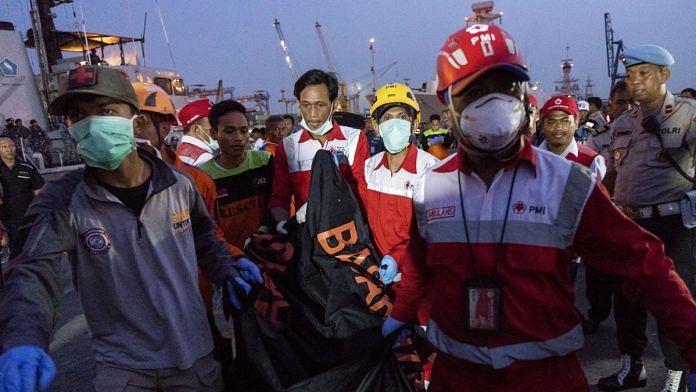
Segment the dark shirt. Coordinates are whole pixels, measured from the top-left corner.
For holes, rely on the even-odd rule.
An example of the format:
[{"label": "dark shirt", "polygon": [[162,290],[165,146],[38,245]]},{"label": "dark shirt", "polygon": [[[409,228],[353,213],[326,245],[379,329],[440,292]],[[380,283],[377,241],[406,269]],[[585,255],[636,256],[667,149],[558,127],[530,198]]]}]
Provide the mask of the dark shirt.
[{"label": "dark shirt", "polygon": [[45,131],[39,127],[34,128],[30,128],[31,134],[31,147],[34,152],[48,152],[50,141]]},{"label": "dark shirt", "polygon": [[5,220],[21,220],[25,214],[34,196],[34,191],[40,189],[44,184],[44,180],[38,172],[35,167],[17,158],[13,167],[9,168],[4,162],[0,161],[0,182],[3,192],[3,204],[0,210],[0,219]]},{"label": "dark shirt", "polygon": [[135,215],[139,217],[142,210],[145,204],[150,185],[151,176],[143,184],[130,188],[122,188],[111,186],[99,181],[99,184],[111,193],[122,202],[122,203],[133,211]]},{"label": "dark shirt", "polygon": [[370,132],[366,134],[370,150],[370,157],[380,152],[385,151],[385,149],[382,138],[378,137],[374,132]]}]

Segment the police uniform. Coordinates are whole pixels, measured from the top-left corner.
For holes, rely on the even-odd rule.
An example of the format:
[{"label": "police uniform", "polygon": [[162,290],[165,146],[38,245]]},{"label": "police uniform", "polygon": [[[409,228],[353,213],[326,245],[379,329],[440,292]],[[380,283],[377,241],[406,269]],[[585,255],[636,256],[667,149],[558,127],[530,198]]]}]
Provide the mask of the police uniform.
[{"label": "police uniform", "polygon": [[597,152],[604,158],[605,162],[609,160],[609,154],[608,149],[611,142],[612,137],[613,133],[612,129],[614,124],[610,124],[609,126],[602,131],[597,133],[593,135],[588,139],[587,144],[590,148]]},{"label": "police uniform", "polygon": [[[696,101],[674,96],[667,90],[662,105],[656,113],[645,113],[637,106],[621,115],[614,123],[612,143],[609,148],[610,162],[616,173],[614,192],[615,202],[641,226],[655,234],[664,242],[667,255],[673,259],[676,271],[687,284],[692,295],[696,292],[696,262],[693,251],[694,229],[684,228],[679,202],[695,185],[685,178],[670,164],[666,154],[670,155],[690,177],[694,177],[694,154],[696,150]],[[643,45],[626,51],[623,60],[627,68],[642,63],[669,66],[675,61],[665,49],[652,45]],[[677,370],[687,370],[675,345],[669,341],[660,332],[660,340],[667,368]],[[656,118],[656,135],[648,131],[642,124],[651,114]]]},{"label": "police uniform", "polygon": [[11,167],[0,161],[0,189],[3,189],[2,194],[3,202],[0,208],[0,220],[4,223],[7,228],[9,238],[10,256],[12,259],[18,255],[21,249],[21,243],[18,230],[21,222],[30,204],[34,197],[34,192],[43,187],[44,181],[42,177],[35,167],[20,159],[16,158],[15,164]]}]

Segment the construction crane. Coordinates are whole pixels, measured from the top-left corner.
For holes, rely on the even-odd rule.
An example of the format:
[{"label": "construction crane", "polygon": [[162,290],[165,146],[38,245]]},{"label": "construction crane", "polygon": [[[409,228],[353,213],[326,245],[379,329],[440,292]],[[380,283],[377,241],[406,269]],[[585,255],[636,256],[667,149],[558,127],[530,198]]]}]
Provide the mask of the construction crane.
[{"label": "construction crane", "polygon": [[336,73],[336,70],[334,65],[334,61],[333,57],[330,52],[328,46],[321,30],[321,26],[318,20],[315,24],[315,26],[324,57],[327,64],[328,70],[329,72]]},{"label": "construction crane", "polygon": [[[373,96],[376,85],[376,80],[381,77],[398,64],[398,60],[383,67],[379,68],[374,71],[374,76],[372,70],[368,73],[361,76],[353,80],[352,85],[352,93],[350,96],[351,103],[355,109],[354,112],[359,114],[359,99],[360,95],[363,91],[366,92],[365,97],[369,104],[371,104],[371,100]],[[371,81],[361,88],[360,81],[366,79],[367,77],[371,77]]]},{"label": "construction crane", "polygon": [[215,89],[206,89],[204,84],[194,84],[190,86],[189,95],[191,97],[196,97],[200,99],[213,96],[215,97],[215,102],[219,102],[225,99],[234,99],[235,87],[232,86],[228,87],[223,87],[223,81],[219,80]]},{"label": "construction crane", "polygon": [[[338,80],[338,75],[335,68],[333,56],[332,56],[327,43],[323,35],[321,28],[321,24],[317,20],[315,26],[321,47],[327,66],[328,71],[335,74]],[[349,101],[347,83],[339,81],[339,94],[337,98],[337,110],[342,111],[357,112],[357,109],[350,107],[351,102]]]},{"label": "construction crane", "polygon": [[287,64],[289,68],[293,81],[299,78],[297,71],[293,63],[293,57],[287,44],[287,41],[281,28],[280,23],[276,17],[273,24],[273,25],[276,30],[280,43],[284,58],[284,60]]},{"label": "construction crane", "polygon": [[624,49],[623,40],[614,41],[614,34],[611,22],[610,13],[604,13],[605,25],[605,29],[606,43],[608,75],[611,79],[611,89],[615,85],[616,81],[625,78],[625,74],[620,74],[618,71],[618,65],[619,61],[622,56]]}]

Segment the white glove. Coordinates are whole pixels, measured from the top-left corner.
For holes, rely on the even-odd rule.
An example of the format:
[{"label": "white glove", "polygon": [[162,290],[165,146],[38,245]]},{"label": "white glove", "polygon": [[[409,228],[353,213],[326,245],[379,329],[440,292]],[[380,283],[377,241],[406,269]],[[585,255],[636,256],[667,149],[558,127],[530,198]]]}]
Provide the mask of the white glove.
[{"label": "white glove", "polygon": [[305,223],[306,219],[307,202],[306,202],[296,211],[295,215],[296,219],[299,224]]}]

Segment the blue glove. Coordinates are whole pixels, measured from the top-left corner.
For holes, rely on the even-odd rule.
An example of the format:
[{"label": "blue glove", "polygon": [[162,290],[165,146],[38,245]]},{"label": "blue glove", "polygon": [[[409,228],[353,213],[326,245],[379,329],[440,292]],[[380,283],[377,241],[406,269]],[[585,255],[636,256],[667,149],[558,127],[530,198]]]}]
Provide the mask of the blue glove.
[{"label": "blue glove", "polygon": [[696,392],[696,372],[692,372],[691,374],[690,372],[689,383],[689,391]]},{"label": "blue glove", "polygon": [[384,321],[381,330],[383,336],[386,337],[390,335],[397,330],[405,325],[406,323],[395,319],[390,316]]},{"label": "blue glove", "polygon": [[235,267],[239,270],[240,274],[244,280],[250,284],[263,284],[264,280],[260,271],[258,267],[255,263],[248,259],[242,257],[235,262]]},{"label": "blue glove", "polygon": [[23,392],[33,392],[37,390],[46,390],[54,379],[56,372],[56,368],[54,363],[50,357],[40,348],[35,346],[18,346],[10,349],[0,357],[0,392],[8,392],[12,391]]},{"label": "blue glove", "polygon": [[242,307],[241,298],[239,297],[248,295],[251,290],[251,286],[245,282],[245,281],[241,276],[233,277],[233,281],[228,279],[226,282],[228,291],[229,300],[232,305],[236,310],[240,310]]},{"label": "blue glove", "polygon": [[381,260],[379,272],[380,278],[384,284],[391,284],[398,273],[398,267],[396,262],[394,258],[386,254]]}]

